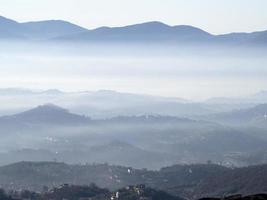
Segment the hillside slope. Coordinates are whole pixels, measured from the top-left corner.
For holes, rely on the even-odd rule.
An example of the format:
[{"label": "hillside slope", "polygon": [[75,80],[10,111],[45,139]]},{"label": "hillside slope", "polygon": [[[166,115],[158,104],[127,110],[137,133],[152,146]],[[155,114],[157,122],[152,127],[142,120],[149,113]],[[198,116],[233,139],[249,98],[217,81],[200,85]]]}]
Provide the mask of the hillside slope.
[{"label": "hillside slope", "polygon": [[219,197],[227,195],[238,194],[246,195],[267,192],[267,165],[263,165],[232,169],[210,164],[204,165],[180,165],[164,168],[159,171],[137,170],[132,168],[106,165],[86,165],[82,166],[76,165],[68,165],[61,163],[37,163],[24,162],[6,166],[0,168],[0,184],[5,188],[25,188],[35,190],[40,190],[45,185],[50,187],[60,185],[64,183],[83,185],[87,185],[91,183],[95,183],[99,186],[115,190],[130,185],[144,184],[148,186],[168,192],[174,195],[178,195],[182,197],[195,199],[208,196]]}]

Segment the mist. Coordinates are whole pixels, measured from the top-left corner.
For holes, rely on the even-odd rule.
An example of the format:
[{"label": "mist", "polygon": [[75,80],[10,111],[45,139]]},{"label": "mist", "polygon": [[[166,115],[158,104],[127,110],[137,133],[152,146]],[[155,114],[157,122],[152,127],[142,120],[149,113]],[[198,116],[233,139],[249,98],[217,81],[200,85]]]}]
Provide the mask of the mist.
[{"label": "mist", "polygon": [[228,97],[249,95],[266,89],[267,82],[265,78],[267,74],[266,66],[267,62],[265,51],[259,48],[241,48],[232,48],[225,46],[219,48],[215,45],[210,47],[204,46],[195,47],[190,46],[160,45],[150,44],[146,45],[116,44],[88,44],[56,43],[44,42],[42,43],[2,43],[0,51],[0,56],[1,78],[0,83],[2,88],[28,88],[37,90],[54,88],[66,91],[82,91],[111,90],[132,93],[184,98],[197,101],[213,97],[221,96]]}]

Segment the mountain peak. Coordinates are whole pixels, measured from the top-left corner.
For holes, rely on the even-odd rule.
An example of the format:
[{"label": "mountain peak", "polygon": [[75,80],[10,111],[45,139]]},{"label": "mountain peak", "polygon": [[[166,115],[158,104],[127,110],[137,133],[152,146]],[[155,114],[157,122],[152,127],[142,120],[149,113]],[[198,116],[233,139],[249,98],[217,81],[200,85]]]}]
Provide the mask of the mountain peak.
[{"label": "mountain peak", "polygon": [[122,27],[119,27],[119,29],[125,29],[137,31],[137,30],[142,31],[155,31],[159,32],[157,31],[167,30],[171,29],[171,26],[168,25],[158,21],[150,21],[152,22],[147,22],[143,23],[135,24]]},{"label": "mountain peak", "polygon": [[50,111],[65,112],[69,112],[68,110],[60,107],[56,105],[51,103],[46,103],[48,104],[41,105],[31,110],[31,111],[35,110],[42,111]]},{"label": "mountain peak", "polygon": [[158,21],[150,21],[148,22],[136,24],[134,25],[142,25],[147,26],[162,27],[170,27],[170,26],[162,22]]},{"label": "mountain peak", "polygon": [[47,38],[51,38],[60,36],[65,35],[75,34],[83,32],[88,31],[88,30],[84,28],[66,21],[62,20],[45,20],[43,21],[35,21],[23,23],[20,24],[28,30],[30,31],[30,33],[31,37],[35,37],[39,39]]},{"label": "mountain peak", "polygon": [[181,25],[173,26],[157,21],[153,21],[124,26],[125,27],[102,27],[90,30],[64,20],[48,20],[19,23],[13,20],[0,16],[0,39],[8,40],[12,39],[21,40],[44,40],[53,42],[57,41],[78,42],[82,41],[95,42],[112,42],[123,43],[127,42],[132,43],[163,43],[172,44],[175,42],[181,44],[197,45],[202,44],[208,45],[209,44],[213,45],[216,44],[220,45],[224,44],[231,45],[238,45],[242,44],[261,46],[266,45],[266,37],[267,31],[254,32],[250,33],[242,33],[218,35],[213,35],[199,28],[188,25]]},{"label": "mountain peak", "polygon": [[0,16],[0,22],[6,21],[7,22],[8,22],[19,23],[14,20],[7,18],[3,16]]},{"label": "mountain peak", "polygon": [[56,89],[50,89],[46,90],[39,93],[45,94],[52,95],[58,95],[63,94],[65,93],[60,90]]},{"label": "mountain peak", "polygon": [[177,26],[172,26],[175,28],[181,30],[188,31],[192,31],[192,30],[204,32],[209,34],[209,33],[201,29],[194,26],[188,25],[175,25]]},{"label": "mountain peak", "polygon": [[211,39],[212,35],[200,29],[190,26],[184,26],[186,25],[178,26],[170,26],[161,22],[157,21],[153,21],[149,22],[142,23],[119,27],[103,27],[99,28],[76,34],[55,38],[57,40],[65,41],[70,40],[75,41],[81,41],[106,42],[138,42],[136,43],[143,42],[167,42],[167,43],[176,41],[177,42],[190,42],[194,41],[197,42],[202,41],[206,41],[207,39]]},{"label": "mountain peak", "polygon": [[46,104],[38,106],[30,110],[28,110],[18,114],[6,117],[4,119],[15,120],[18,122],[24,123],[43,124],[77,124],[86,123],[91,119],[84,116],[79,115],[71,113],[66,109],[60,107],[56,105],[52,104],[48,103],[50,104]]}]

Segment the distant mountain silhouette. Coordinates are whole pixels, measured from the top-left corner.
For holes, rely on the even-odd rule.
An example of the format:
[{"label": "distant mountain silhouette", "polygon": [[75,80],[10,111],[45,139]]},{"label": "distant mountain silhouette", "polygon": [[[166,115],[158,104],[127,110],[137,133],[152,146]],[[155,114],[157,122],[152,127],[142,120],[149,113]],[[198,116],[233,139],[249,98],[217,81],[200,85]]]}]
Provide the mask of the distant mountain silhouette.
[{"label": "distant mountain silhouette", "polygon": [[0,16],[0,39],[21,39],[25,40],[28,39],[32,40],[37,39],[47,39],[55,37],[58,37],[62,35],[74,34],[80,32],[87,31],[87,29],[81,27],[65,21],[59,20],[55,20],[43,21],[33,22],[19,23],[13,20],[3,17]]},{"label": "distant mountain silhouette", "polygon": [[15,21],[10,19],[8,19],[4,17],[0,16],[0,39],[24,39],[25,37],[25,30],[23,26]]},{"label": "distant mountain silhouette", "polygon": [[[30,109],[34,106],[41,105],[48,102],[65,107],[68,107],[72,112],[87,115],[93,118],[110,118],[118,116],[150,115],[175,116],[179,116],[187,118],[190,114],[195,113],[202,114],[210,113],[213,111],[205,105],[191,102],[185,99],[179,98],[155,96],[129,93],[124,93],[106,90],[95,91],[63,92],[56,89],[52,89],[45,91],[35,91],[17,88],[10,88],[4,89],[0,89],[0,94],[1,98],[5,98],[6,96],[10,96],[10,98],[16,98],[17,105],[25,105],[25,101],[32,102],[31,99],[36,100],[34,105],[29,104],[25,107],[19,107],[19,109],[14,110],[12,106],[10,113],[17,113],[27,109]],[[75,102],[75,104],[66,104],[65,102]],[[9,107],[5,107],[6,110]],[[21,99],[23,102],[20,103]]]},{"label": "distant mountain silhouette", "polygon": [[216,97],[210,98],[203,102],[211,106],[212,105],[217,105],[217,107],[221,105],[233,105],[233,107],[228,111],[233,110],[248,108],[262,104],[265,104],[267,101],[267,91],[263,90],[262,91],[255,93],[251,95],[242,96],[236,97]]},{"label": "distant mountain silhouette", "polygon": [[154,41],[161,42],[163,41],[168,42],[174,42],[172,41],[181,42],[194,42],[206,40],[212,38],[212,35],[200,29],[190,26],[169,26],[160,22],[149,22],[147,23],[139,24],[122,27],[111,28],[109,27],[104,27],[78,34],[74,35],[64,36],[56,39],[63,40],[71,40],[69,41],[77,40],[81,40],[105,42],[150,42]]},{"label": "distant mountain silhouette", "polygon": [[231,112],[223,113],[216,114],[211,116],[212,119],[216,121],[225,123],[241,125],[247,126],[248,125],[253,125],[259,127],[267,127],[267,104],[261,104],[251,108],[245,109],[235,110]]},{"label": "distant mountain silhouette", "polygon": [[217,38],[218,42],[226,44],[232,43],[230,44],[241,44],[245,43],[261,45],[266,45],[267,39],[267,31],[257,31],[259,32],[245,33],[233,33],[221,35],[218,35]]},{"label": "distant mountain silhouette", "polygon": [[57,89],[52,89],[37,91],[33,91],[28,89],[18,88],[0,88],[0,96],[9,96],[26,95],[38,95],[42,94],[47,95],[60,95],[65,93]]},{"label": "distant mountain silhouette", "polygon": [[40,106],[39,106],[33,109],[17,114],[9,116],[5,116],[0,118],[0,123],[3,122],[7,122],[11,124],[13,123],[32,124],[59,124],[57,125],[63,124],[67,125],[78,124],[86,123],[90,121],[90,119],[83,116],[78,115],[70,113],[69,111],[60,107],[56,106],[52,104],[48,104]]},{"label": "distant mountain silhouette", "polygon": [[[174,117],[162,115],[130,115],[114,117],[103,119],[92,119],[88,117],[81,115],[72,113],[65,109],[55,105],[51,104],[45,104],[16,114],[8,115],[0,117],[0,126],[3,131],[13,133],[24,130],[26,134],[29,131],[38,130],[38,127],[41,126],[48,129],[54,126],[69,126],[78,127],[81,125],[88,127],[92,125],[100,127],[105,125],[118,127],[122,124],[126,124],[134,127],[137,125],[144,126],[142,125],[148,126],[161,124],[169,126],[170,124],[177,125],[179,124],[185,126],[199,126],[203,127],[210,126],[214,126],[212,123],[201,121],[192,120],[185,118]],[[23,95],[44,95],[53,97],[55,95],[61,95],[61,91],[55,90],[51,90],[43,91],[35,93],[27,90],[11,90],[0,90],[3,94],[1,95],[15,94],[15,96]],[[103,98],[101,93],[101,96],[92,100],[96,101],[100,98]]]},{"label": "distant mountain silhouette", "polygon": [[257,45],[265,46],[267,43],[267,31],[263,31],[248,33],[235,33],[219,35],[214,35],[195,27],[186,25],[172,26],[157,21],[131,25],[122,27],[102,27],[90,30],[87,29],[63,20],[52,20],[31,22],[19,23],[13,20],[4,17],[0,17],[0,39],[4,40],[8,39],[32,40],[48,40],[52,42],[62,41],[67,42],[93,42],[100,43],[104,42],[125,43],[147,43],[186,44],[191,45],[200,44],[209,45],[213,44],[228,45]]},{"label": "distant mountain silhouette", "polygon": [[49,20],[47,21],[42,21],[32,22],[22,23],[21,25],[27,29],[29,33],[28,36],[29,37],[33,38],[42,39],[58,37],[63,35],[67,35],[74,34],[87,31],[87,29],[81,27],[71,23],[65,21],[59,20]]},{"label": "distant mountain silhouette", "polygon": [[[200,123],[200,122],[185,118],[173,117],[169,116],[151,115],[142,115],[140,116],[120,116],[116,117],[106,120],[107,122],[116,123],[137,123],[135,124],[144,123],[180,123],[189,124]],[[206,122],[201,122],[204,123]]]}]

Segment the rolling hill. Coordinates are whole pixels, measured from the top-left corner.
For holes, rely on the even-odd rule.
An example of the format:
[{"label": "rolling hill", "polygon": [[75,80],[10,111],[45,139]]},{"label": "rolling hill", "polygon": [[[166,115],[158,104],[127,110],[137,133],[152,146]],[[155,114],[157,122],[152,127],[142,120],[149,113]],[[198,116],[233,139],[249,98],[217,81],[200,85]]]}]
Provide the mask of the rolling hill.
[{"label": "rolling hill", "polygon": [[28,38],[45,39],[57,37],[64,35],[69,35],[87,31],[88,30],[79,26],[66,21],[60,20],[46,20],[48,21],[44,21],[30,22],[22,23],[20,24],[28,30]]},{"label": "rolling hill", "polygon": [[70,113],[69,111],[60,107],[56,106],[52,104],[45,104],[29,110],[13,115],[0,117],[0,124],[29,124],[33,125],[37,124],[50,125],[48,124],[54,125],[52,124],[59,125],[75,125],[84,124],[90,122],[90,118],[85,117],[80,115]]},{"label": "rolling hill", "polygon": [[[95,162],[102,163],[108,162],[112,164],[132,166],[138,168],[143,168],[158,169],[161,167],[178,163],[201,163],[211,160],[217,163],[222,163],[227,166],[231,165],[242,166],[246,165],[246,160],[237,159],[256,152],[266,150],[266,137],[259,135],[210,122],[201,120],[193,120],[184,118],[156,115],[125,116],[103,119],[92,119],[88,117],[71,113],[67,110],[54,105],[49,104],[41,106],[16,114],[8,116],[0,117],[0,124],[2,140],[0,141],[2,154],[0,154],[1,162],[3,164],[25,160],[34,161],[40,161],[42,157],[46,161],[57,159],[69,163],[91,163]],[[29,151],[21,151],[24,149],[29,149]]]}]

